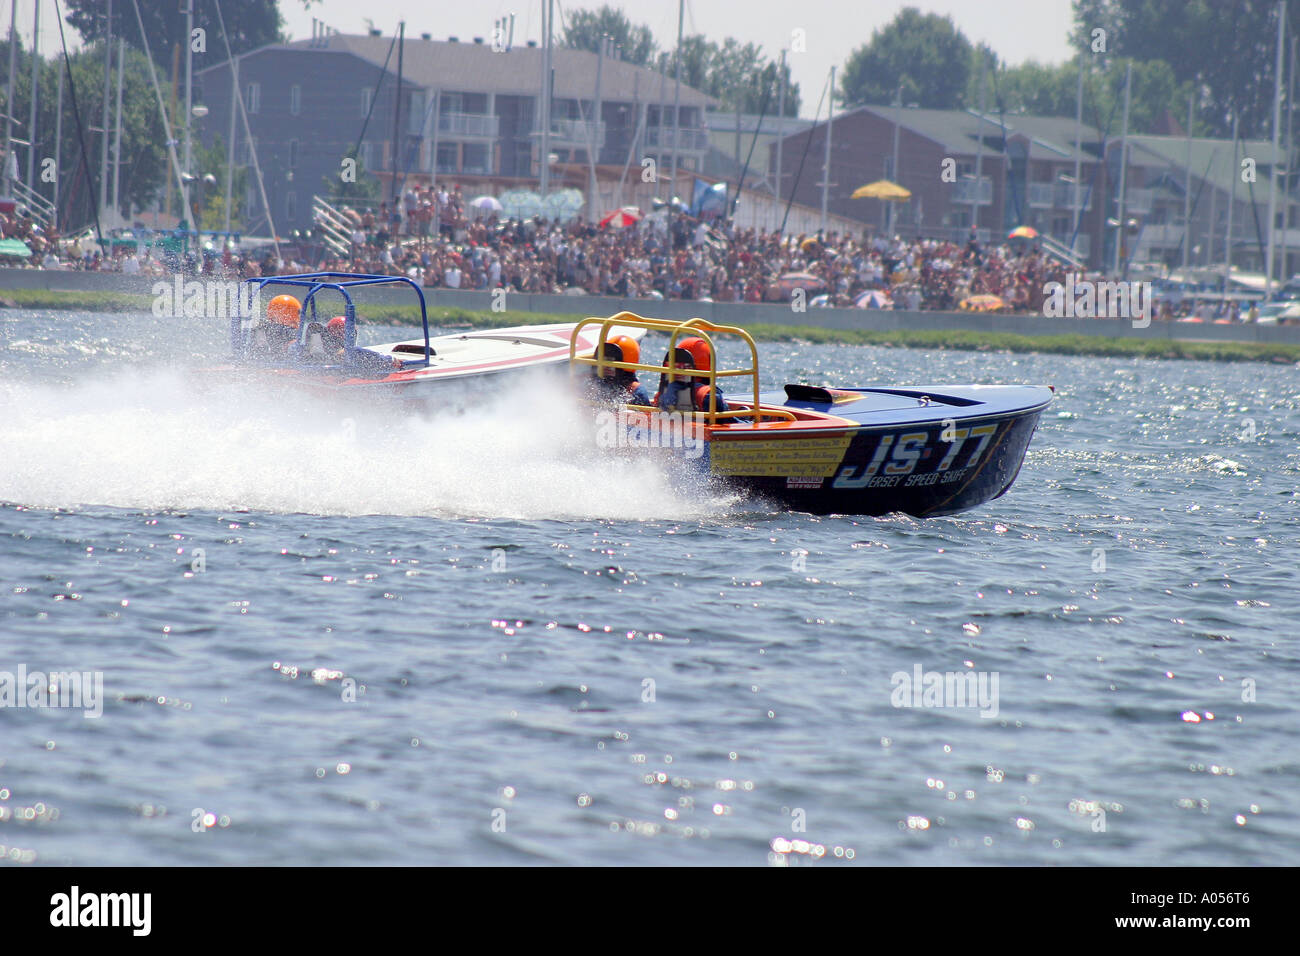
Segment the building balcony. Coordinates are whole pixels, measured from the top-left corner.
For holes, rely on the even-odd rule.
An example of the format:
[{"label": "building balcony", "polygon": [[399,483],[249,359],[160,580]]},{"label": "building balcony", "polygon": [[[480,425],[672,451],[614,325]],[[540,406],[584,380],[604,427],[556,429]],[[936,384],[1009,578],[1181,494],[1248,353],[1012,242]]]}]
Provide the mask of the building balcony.
[{"label": "building balcony", "polygon": [[1076,189],[1073,183],[1056,182],[1054,186],[1054,208],[1076,211],[1081,207],[1089,211],[1092,207],[1091,191],[1085,183],[1078,187],[1078,198],[1076,202]]},{"label": "building balcony", "polygon": [[670,127],[648,126],[645,131],[645,143],[647,147],[663,150],[672,150],[674,143],[675,133],[678,151],[705,153],[709,146],[708,129],[682,128],[675,131]]},{"label": "building balcony", "polygon": [[953,185],[951,203],[959,205],[968,205],[974,203],[981,205],[990,205],[993,200],[993,190],[991,178],[983,175],[977,183],[974,176],[967,176],[959,179]]},{"label": "building balcony", "polygon": [[[606,123],[573,119],[552,119],[550,133],[552,147],[577,148],[587,149],[593,147],[598,150],[604,148],[606,131]],[[541,139],[542,131],[539,126],[530,133],[535,138]]]},{"label": "building balcony", "polygon": [[1029,206],[1037,208],[1054,208],[1056,204],[1056,198],[1054,184],[1050,183],[1029,183],[1027,189]]},{"label": "building balcony", "polygon": [[1143,215],[1151,212],[1155,189],[1128,189],[1124,208],[1125,215]]},{"label": "building balcony", "polygon": [[499,117],[492,115],[455,112],[441,114],[438,118],[438,133],[441,138],[496,140],[499,135]]},{"label": "building balcony", "polygon": [[1061,209],[1075,211],[1081,206],[1085,209],[1091,209],[1092,202],[1090,192],[1086,186],[1080,186],[1078,190],[1078,200],[1076,205],[1075,188],[1073,183],[1055,182],[1053,183],[1031,183],[1027,186],[1029,207],[1040,208]]}]

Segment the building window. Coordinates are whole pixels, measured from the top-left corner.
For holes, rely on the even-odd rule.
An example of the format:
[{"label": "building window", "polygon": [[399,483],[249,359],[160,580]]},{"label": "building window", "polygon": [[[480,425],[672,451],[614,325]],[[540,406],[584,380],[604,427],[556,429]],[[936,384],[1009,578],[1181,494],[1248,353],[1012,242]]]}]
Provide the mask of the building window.
[{"label": "building window", "polygon": [[301,85],[294,84],[290,88],[290,113],[293,115],[299,115],[301,110]]},{"label": "building window", "polygon": [[255,82],[248,84],[247,91],[247,101],[246,106],[247,112],[255,114],[260,112],[260,83]]},{"label": "building window", "polygon": [[298,161],[299,143],[298,139],[290,139],[288,142],[288,165],[289,169],[296,169]]},{"label": "building window", "polygon": [[423,132],[426,108],[426,97],[422,91],[413,91],[407,98],[407,132],[412,135],[420,136]]},{"label": "building window", "polygon": [[490,165],[490,149],[487,144],[471,143],[465,143],[463,149],[463,165],[461,171],[465,173],[487,175],[492,172]]},{"label": "building window", "polygon": [[361,90],[361,104],[360,115],[364,119],[370,112],[374,89],[368,87]]},{"label": "building window", "polygon": [[297,216],[297,204],[296,191],[289,191],[286,195],[286,218],[291,221],[296,220]]},{"label": "building window", "polygon": [[454,143],[440,143],[437,150],[436,163],[437,172],[453,173],[458,172],[458,145]]}]

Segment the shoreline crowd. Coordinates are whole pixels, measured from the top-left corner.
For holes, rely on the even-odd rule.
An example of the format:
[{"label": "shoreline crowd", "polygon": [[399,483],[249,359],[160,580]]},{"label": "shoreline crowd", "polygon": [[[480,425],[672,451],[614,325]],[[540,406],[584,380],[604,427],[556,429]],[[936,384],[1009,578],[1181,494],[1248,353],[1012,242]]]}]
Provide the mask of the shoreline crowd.
[{"label": "shoreline crowd", "polygon": [[[408,189],[398,202],[345,211],[351,226],[348,254],[327,253],[317,264],[306,262],[312,241],[284,241],[279,260],[268,248],[259,256],[207,243],[201,253],[168,254],[122,242],[106,257],[93,240],[77,242],[41,232],[29,217],[3,216],[3,237],[23,240],[33,252],[29,260],[7,260],[5,264],[159,277],[180,273],[226,279],[325,271],[408,276],[428,288],[582,294],[634,298],[760,303],[790,301],[795,288],[802,288],[808,305],[955,311],[974,296],[996,296],[1003,303],[987,310],[1042,315],[1047,283],[1066,281],[1069,268],[1022,240],[984,247],[973,233],[967,242],[848,234],[784,235],[774,230],[737,228],[729,222],[703,221],[682,212],[653,214],[623,228],[604,228],[580,221],[564,223],[474,215],[458,184],[449,189]],[[1207,313],[1204,304],[1162,302],[1157,318],[1238,316],[1230,301]]]}]

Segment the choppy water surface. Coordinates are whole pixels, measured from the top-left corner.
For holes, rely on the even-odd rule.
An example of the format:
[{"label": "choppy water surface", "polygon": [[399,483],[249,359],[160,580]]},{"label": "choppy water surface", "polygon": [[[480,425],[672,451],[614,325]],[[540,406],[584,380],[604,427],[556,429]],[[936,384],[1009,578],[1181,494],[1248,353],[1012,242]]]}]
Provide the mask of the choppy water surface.
[{"label": "choppy water surface", "polygon": [[[635,462],[596,453],[556,392],[536,384],[460,418],[416,421],[274,393],[196,385],[186,370],[224,353],[220,329],[147,317],[10,311],[0,317],[0,671],[102,671],[105,700],[98,720],[71,709],[0,708],[0,843],[10,864],[334,863],[963,864],[1294,864],[1300,859],[1297,594],[1300,383],[1294,366],[1137,361],[799,345],[762,347],[767,387],[792,379],[846,385],[926,381],[1054,383],[1058,391],[1012,492],[972,513],[924,521],[774,514]],[[997,679],[996,717],[973,707],[900,707],[894,675],[919,669]]]}]

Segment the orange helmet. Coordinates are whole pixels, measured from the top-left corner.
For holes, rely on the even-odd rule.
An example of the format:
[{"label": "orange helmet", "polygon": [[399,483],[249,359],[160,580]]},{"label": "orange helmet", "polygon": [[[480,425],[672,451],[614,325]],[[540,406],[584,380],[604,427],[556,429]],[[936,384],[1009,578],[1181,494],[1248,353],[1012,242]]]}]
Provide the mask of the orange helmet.
[{"label": "orange helmet", "polygon": [[[639,363],[640,357],[639,346],[637,342],[629,336],[620,334],[607,339],[605,345],[605,357],[633,364]],[[611,348],[617,351],[616,357],[610,354]]]},{"label": "orange helmet", "polygon": [[267,318],[280,325],[295,329],[299,327],[301,310],[301,303],[296,297],[286,294],[275,296],[267,306]]},{"label": "orange helmet", "polygon": [[677,342],[677,349],[685,351],[691,356],[694,368],[708,370],[712,364],[711,349],[706,341],[698,337],[690,337]]},{"label": "orange helmet", "polygon": [[342,316],[335,316],[329,320],[326,327],[329,332],[342,336],[346,327],[346,319]]}]

